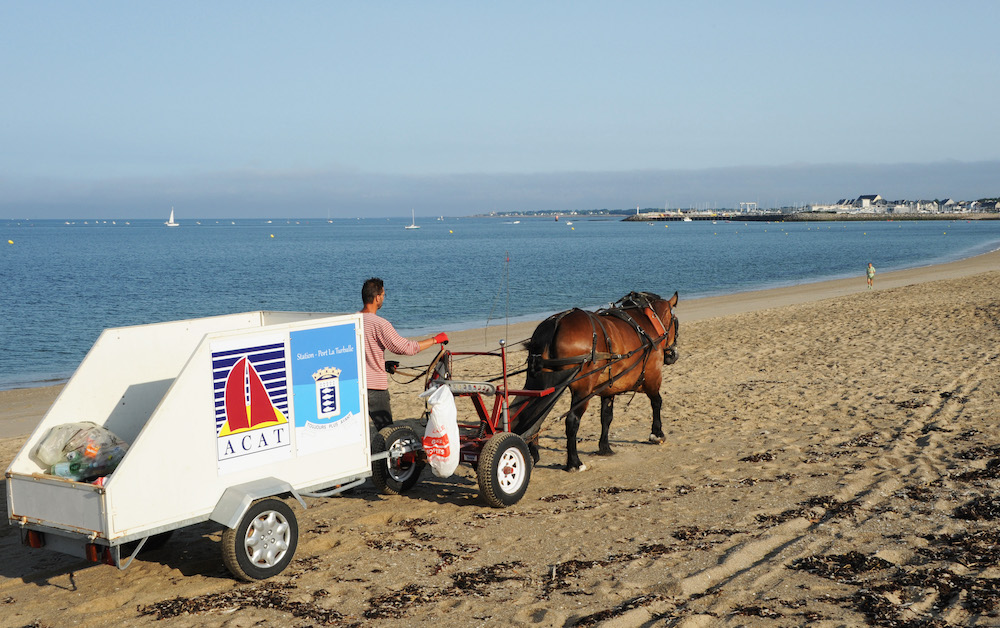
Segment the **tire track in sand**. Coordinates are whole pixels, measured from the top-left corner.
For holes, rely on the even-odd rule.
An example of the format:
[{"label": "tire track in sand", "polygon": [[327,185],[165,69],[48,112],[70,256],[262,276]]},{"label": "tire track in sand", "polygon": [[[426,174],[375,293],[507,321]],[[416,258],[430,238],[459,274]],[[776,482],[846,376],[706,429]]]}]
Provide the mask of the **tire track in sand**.
[{"label": "tire track in sand", "polygon": [[[801,558],[868,542],[866,529],[877,526],[893,507],[890,503],[905,486],[921,486],[946,478],[955,462],[956,438],[976,422],[967,403],[980,392],[995,370],[1000,354],[981,351],[968,366],[936,388],[913,386],[905,390],[915,397],[886,400],[907,416],[896,424],[876,429],[886,443],[855,469],[845,471],[840,477],[838,489],[833,496],[839,502],[857,504],[855,523],[850,525],[830,526],[825,522],[800,517],[752,534],[727,550],[716,564],[681,577],[678,582],[679,596],[615,618],[614,626],[636,626],[647,624],[653,616],[674,617],[674,625],[689,628],[705,625],[716,625],[736,608],[761,592],[779,590],[786,567]],[[889,548],[881,552],[896,564],[907,563],[913,554],[910,550]],[[931,609],[937,598],[933,595],[912,602],[914,611]],[[864,403],[863,393],[855,392],[840,397],[840,401],[859,407]],[[938,513],[934,528],[940,531],[954,525],[947,517]],[[822,400],[803,410],[822,411],[827,400]],[[711,595],[714,599],[706,606],[691,603]],[[893,392],[900,397],[901,388]]]}]

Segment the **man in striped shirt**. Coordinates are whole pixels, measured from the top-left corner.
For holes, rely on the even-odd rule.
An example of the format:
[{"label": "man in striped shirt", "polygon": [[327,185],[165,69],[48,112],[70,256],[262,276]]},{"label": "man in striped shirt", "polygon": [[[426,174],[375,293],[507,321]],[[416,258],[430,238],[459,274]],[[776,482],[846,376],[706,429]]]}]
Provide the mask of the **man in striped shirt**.
[{"label": "man in striped shirt", "polygon": [[388,387],[388,376],[384,355],[386,350],[399,355],[413,355],[436,344],[447,342],[449,337],[444,333],[440,333],[433,337],[418,341],[405,338],[398,333],[389,321],[377,315],[377,311],[384,303],[386,293],[382,279],[372,278],[365,282],[362,288],[364,333],[366,373],[368,392],[369,414],[376,428],[380,430],[393,422]]}]

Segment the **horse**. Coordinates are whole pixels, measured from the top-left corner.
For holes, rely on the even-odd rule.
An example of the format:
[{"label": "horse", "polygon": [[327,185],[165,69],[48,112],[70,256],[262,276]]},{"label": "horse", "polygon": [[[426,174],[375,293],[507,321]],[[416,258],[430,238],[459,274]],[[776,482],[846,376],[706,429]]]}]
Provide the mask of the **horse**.
[{"label": "horse", "polygon": [[[620,393],[642,390],[649,399],[653,414],[650,442],[661,443],[665,440],[661,422],[661,399],[662,366],[673,364],[678,358],[677,349],[678,322],[673,310],[678,301],[677,292],[669,300],[648,292],[631,292],[608,308],[593,313],[576,308],[553,315],[538,325],[527,344],[528,362],[525,390],[543,390],[553,386],[560,394],[567,386],[571,391],[571,406],[566,418],[567,454],[566,471],[586,470],[577,453],[577,436],[580,420],[593,396],[601,397],[601,432],[598,455],[613,455],[608,433],[613,419],[613,398]],[[537,463],[537,448],[533,437],[558,394],[551,394],[543,399],[547,406],[514,428],[529,441],[532,454]]]}]

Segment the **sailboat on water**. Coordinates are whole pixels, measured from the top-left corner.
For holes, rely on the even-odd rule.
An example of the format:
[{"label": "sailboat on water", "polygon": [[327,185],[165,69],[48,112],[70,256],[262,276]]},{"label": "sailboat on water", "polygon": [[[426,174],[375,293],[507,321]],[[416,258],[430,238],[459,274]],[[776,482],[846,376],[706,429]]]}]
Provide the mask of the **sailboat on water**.
[{"label": "sailboat on water", "polygon": [[179,223],[175,222],[175,216],[173,207],[171,207],[169,218],[165,225],[169,227],[174,227],[179,226]]},{"label": "sailboat on water", "polygon": [[415,223],[415,214],[414,210],[411,209],[411,225],[405,226],[405,229],[418,229],[421,227],[417,225]]}]

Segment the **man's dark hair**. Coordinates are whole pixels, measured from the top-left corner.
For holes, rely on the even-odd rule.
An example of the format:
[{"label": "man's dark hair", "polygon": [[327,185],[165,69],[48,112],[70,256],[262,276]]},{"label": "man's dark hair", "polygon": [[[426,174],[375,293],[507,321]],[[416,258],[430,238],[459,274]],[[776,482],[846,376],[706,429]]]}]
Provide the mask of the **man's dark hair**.
[{"label": "man's dark hair", "polygon": [[363,283],[362,294],[363,304],[369,304],[374,303],[376,297],[383,292],[384,288],[383,281],[379,278],[370,278]]}]

